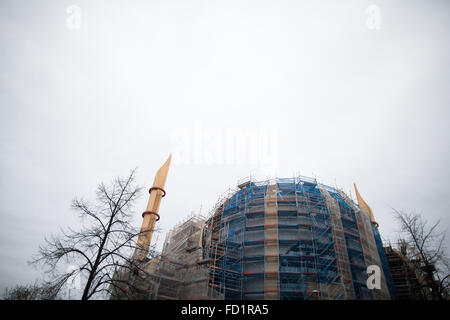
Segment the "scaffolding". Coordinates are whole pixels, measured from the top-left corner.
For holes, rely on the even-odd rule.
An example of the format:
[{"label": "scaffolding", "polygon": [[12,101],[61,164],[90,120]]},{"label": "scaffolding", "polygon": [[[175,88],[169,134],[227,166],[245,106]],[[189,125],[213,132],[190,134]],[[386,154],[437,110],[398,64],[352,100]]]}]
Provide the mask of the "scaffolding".
[{"label": "scaffolding", "polygon": [[[363,211],[347,196],[340,190],[320,184],[313,178],[299,176],[294,178],[268,180],[259,182],[249,181],[240,181],[237,189],[221,201],[205,224],[204,235],[204,256],[208,261],[210,276],[208,283],[208,294],[215,293],[214,298],[251,300],[252,299],[390,299],[395,293],[389,285],[390,273],[380,251],[377,241],[381,239],[367,212]],[[366,285],[367,277],[367,265],[376,264],[382,268],[382,290],[369,290]]]},{"label": "scaffolding", "polygon": [[120,291],[115,289],[111,299],[141,299],[158,300],[205,299],[215,296],[207,291],[210,274],[208,266],[203,254],[203,234],[206,218],[200,215],[192,215],[178,224],[167,233],[162,252],[151,258],[147,258],[141,262],[140,270],[133,273],[126,270],[116,273],[115,278],[120,281],[119,283],[125,282],[127,283]]},{"label": "scaffolding", "polygon": [[[391,299],[396,295],[385,253],[381,244],[381,237],[369,214],[358,206],[342,191],[319,183],[313,178],[298,176],[293,178],[281,178],[255,182],[250,178],[239,181],[237,189],[230,189],[220,197],[208,217],[191,216],[177,225],[167,234],[161,256],[153,262],[148,295],[148,299],[224,299],[228,300],[293,299],[298,300],[321,299],[339,300],[344,299]],[[381,280],[381,290],[368,290],[366,283],[368,277],[367,270],[368,265],[378,265],[382,271]]]},{"label": "scaffolding", "polygon": [[209,271],[205,264],[203,257],[202,244],[202,236],[205,222],[205,218],[200,215],[192,215],[169,231],[166,237],[161,256],[161,261],[158,272],[160,275],[164,275],[167,277],[160,277],[157,290],[156,299],[207,299],[206,290],[209,279]]},{"label": "scaffolding", "polygon": [[423,272],[420,268],[420,264],[416,261],[412,261],[405,256],[402,252],[389,246],[384,248],[391,272],[397,294],[398,300],[431,300],[432,296],[430,287],[424,277]]}]

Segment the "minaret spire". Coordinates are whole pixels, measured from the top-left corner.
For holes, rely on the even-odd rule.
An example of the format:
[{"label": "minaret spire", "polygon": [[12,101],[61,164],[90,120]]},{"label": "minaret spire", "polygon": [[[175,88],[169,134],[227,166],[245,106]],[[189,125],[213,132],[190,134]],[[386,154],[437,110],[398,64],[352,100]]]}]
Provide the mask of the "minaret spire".
[{"label": "minaret spire", "polygon": [[149,190],[150,195],[146,210],[142,214],[143,219],[141,228],[141,232],[137,241],[137,245],[133,257],[136,260],[141,260],[145,259],[148,253],[155,224],[159,219],[160,217],[158,213],[161,200],[165,195],[166,193],[164,189],[167,176],[171,160],[171,154],[166,161],[157,172],[154,179],[153,186]]},{"label": "minaret spire", "polygon": [[358,203],[358,204],[360,208],[368,213],[374,225],[377,227],[380,225],[375,221],[372,209],[370,207],[364,200],[361,196],[357,188],[355,183],[354,182],[354,187]]}]

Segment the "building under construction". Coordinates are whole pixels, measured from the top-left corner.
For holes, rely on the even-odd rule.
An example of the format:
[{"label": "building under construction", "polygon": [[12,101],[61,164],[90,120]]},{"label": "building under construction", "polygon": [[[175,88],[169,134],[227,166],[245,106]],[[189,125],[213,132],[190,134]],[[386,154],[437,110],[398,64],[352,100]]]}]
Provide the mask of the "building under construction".
[{"label": "building under construction", "polygon": [[[364,202],[355,186],[358,205],[342,191],[319,183],[313,178],[299,176],[294,178],[268,180],[259,182],[248,180],[241,183],[233,190],[220,199],[208,217],[193,216],[173,228],[167,235],[161,255],[147,261],[149,273],[145,287],[148,292],[141,298],[154,299],[370,299],[395,299],[396,294],[380,235],[370,207]],[[367,266],[378,266],[381,274],[380,289],[369,289],[366,284],[368,277]]]},{"label": "building under construction", "polygon": [[397,294],[398,300],[431,300],[433,297],[431,288],[432,288],[429,277],[425,272],[422,264],[420,260],[412,260],[408,258],[404,247],[400,246],[400,250],[396,249],[391,246],[385,247],[386,254]]}]

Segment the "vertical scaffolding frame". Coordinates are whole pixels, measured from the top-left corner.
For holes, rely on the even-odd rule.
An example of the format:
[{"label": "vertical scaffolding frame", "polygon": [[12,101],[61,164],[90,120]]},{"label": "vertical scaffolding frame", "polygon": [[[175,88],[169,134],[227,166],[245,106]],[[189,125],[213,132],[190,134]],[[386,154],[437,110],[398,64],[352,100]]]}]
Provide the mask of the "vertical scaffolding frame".
[{"label": "vertical scaffolding frame", "polygon": [[[392,279],[382,245],[379,233],[367,213],[360,208],[342,191],[319,183],[313,178],[299,176],[292,178],[267,180],[259,182],[248,181],[239,185],[238,190],[231,190],[217,202],[209,217],[191,217],[174,227],[167,235],[162,254],[158,261],[152,261],[153,265],[157,264],[157,269],[152,275],[152,292],[148,295],[153,299],[225,299],[229,300],[276,299],[388,299],[395,296]],[[372,264],[379,265],[382,270],[382,290],[375,291],[366,289],[367,266]]]},{"label": "vertical scaffolding frame", "polygon": [[[320,184],[313,178],[299,176],[293,178],[269,180],[258,182],[250,181],[240,184],[239,189],[223,202],[222,211],[217,210],[209,220],[209,224],[217,224],[220,218],[220,231],[212,232],[212,239],[217,238],[215,245],[209,246],[216,251],[209,255],[211,269],[209,283],[218,288],[224,299],[389,299],[392,293],[387,291],[372,293],[365,288],[367,278],[366,267],[370,264],[380,264],[384,270],[372,224],[369,217],[348,197],[342,191]],[[213,236],[220,233],[220,237]]]}]

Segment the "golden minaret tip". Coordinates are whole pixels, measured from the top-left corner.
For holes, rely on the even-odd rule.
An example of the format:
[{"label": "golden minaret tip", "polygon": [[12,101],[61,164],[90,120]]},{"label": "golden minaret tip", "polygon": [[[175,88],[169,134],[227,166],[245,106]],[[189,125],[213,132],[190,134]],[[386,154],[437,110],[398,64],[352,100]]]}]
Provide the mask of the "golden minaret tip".
[{"label": "golden minaret tip", "polygon": [[358,203],[359,207],[364,211],[368,213],[374,225],[377,227],[380,225],[375,221],[372,209],[370,207],[364,200],[361,196],[359,192],[355,183],[354,182],[354,187]]},{"label": "golden minaret tip", "polygon": [[155,223],[160,219],[159,210],[161,199],[166,195],[165,186],[166,181],[170,165],[172,153],[162,166],[157,171],[154,179],[153,186],[149,190],[149,198],[146,210],[142,213],[143,220],[140,233],[137,242],[137,247],[134,254],[134,259],[141,260],[147,256],[151,242],[152,235],[154,230]]}]

